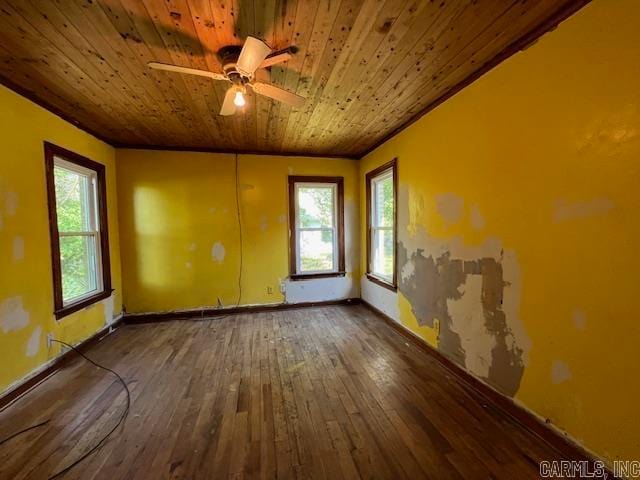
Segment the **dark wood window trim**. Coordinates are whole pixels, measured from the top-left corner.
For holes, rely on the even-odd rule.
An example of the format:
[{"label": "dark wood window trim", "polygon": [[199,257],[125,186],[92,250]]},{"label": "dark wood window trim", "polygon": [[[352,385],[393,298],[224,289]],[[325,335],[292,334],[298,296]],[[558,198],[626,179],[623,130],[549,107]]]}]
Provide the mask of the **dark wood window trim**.
[{"label": "dark wood window trim", "polygon": [[[398,208],[397,204],[398,188],[397,157],[386,163],[367,173],[365,177],[366,189],[366,231],[367,235],[366,250],[366,275],[369,280],[383,287],[393,291],[397,291],[397,224]],[[371,200],[371,182],[375,177],[390,169],[392,170],[394,190],[394,223],[393,227],[394,241],[394,267],[392,284],[385,279],[379,277],[371,272],[371,260],[372,238],[371,213],[372,209]]]},{"label": "dark wood window trim", "polygon": [[[54,299],[54,314],[56,319],[60,319],[72,313],[108,297],[112,294],[108,229],[108,219],[106,193],[106,181],[105,166],[73,152],[48,142],[44,142],[45,156],[45,165],[50,231],[50,237],[52,260]],[[54,156],[96,172],[97,180],[97,210],[100,232],[100,239],[102,282],[103,287],[100,292],[71,304],[63,305],[62,274],[60,258],[60,250],[55,191],[54,165]]]},{"label": "dark wood window trim", "polygon": [[[290,280],[303,280],[334,277],[340,277],[345,275],[345,257],[344,253],[345,249],[344,230],[344,181],[343,177],[312,176],[288,176],[289,203],[289,242],[290,264]],[[338,253],[338,271],[334,272],[326,272],[306,274],[299,274],[297,270],[296,231],[295,187],[296,183],[329,183],[336,184],[337,188],[337,219]]]}]

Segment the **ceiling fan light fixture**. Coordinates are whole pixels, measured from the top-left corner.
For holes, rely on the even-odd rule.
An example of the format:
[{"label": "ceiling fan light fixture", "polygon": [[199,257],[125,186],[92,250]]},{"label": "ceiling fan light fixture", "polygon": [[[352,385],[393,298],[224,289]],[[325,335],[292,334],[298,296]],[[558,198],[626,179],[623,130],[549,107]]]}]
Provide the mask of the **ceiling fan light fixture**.
[{"label": "ceiling fan light fixture", "polygon": [[273,84],[256,81],[256,70],[270,67],[288,61],[297,50],[294,46],[273,52],[269,46],[260,39],[248,36],[243,46],[229,45],[218,50],[218,56],[223,66],[223,73],[219,73],[182,66],[152,61],[148,63],[149,67],[154,69],[200,76],[231,83],[230,87],[226,91],[218,114],[222,116],[231,116],[247,104],[246,95],[248,86],[257,94],[285,104],[294,108],[301,108],[305,101],[303,97]]},{"label": "ceiling fan light fixture", "polygon": [[246,101],[244,97],[244,93],[241,89],[237,89],[235,93],[234,100],[234,104],[239,107],[243,107],[246,103]]}]

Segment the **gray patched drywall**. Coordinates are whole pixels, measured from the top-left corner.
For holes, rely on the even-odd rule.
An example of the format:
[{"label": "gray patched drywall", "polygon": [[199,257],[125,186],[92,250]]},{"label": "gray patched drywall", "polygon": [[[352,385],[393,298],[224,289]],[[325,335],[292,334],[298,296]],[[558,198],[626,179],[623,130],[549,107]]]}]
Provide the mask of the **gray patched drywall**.
[{"label": "gray patched drywall", "polygon": [[[486,363],[488,368],[484,376],[487,381],[496,388],[509,395],[514,395],[518,390],[524,369],[522,349],[515,345],[502,308],[503,291],[505,284],[503,277],[502,265],[494,258],[482,258],[475,260],[452,259],[449,251],[435,258],[426,254],[422,248],[409,253],[404,244],[399,242],[398,261],[400,269],[411,273],[400,276],[399,290],[408,299],[419,324],[433,327],[435,318],[440,321],[440,328],[437,347],[451,359],[463,366],[467,366],[467,349],[462,346],[469,343],[472,350],[474,342],[487,344],[486,339],[480,338],[483,333],[489,337],[490,352],[485,352],[491,357],[483,358],[480,351],[478,361]],[[475,291],[463,289],[470,276],[477,276],[482,279],[478,302],[467,302],[472,307],[477,304],[482,312],[463,311],[461,316],[467,316],[472,319],[482,319],[484,330],[478,335],[477,325],[464,325],[467,329],[471,327],[476,334],[475,338],[463,339],[465,328],[461,325],[456,324],[457,319],[450,311],[452,302],[463,300],[463,295],[473,295]]]},{"label": "gray patched drywall", "polygon": [[449,358],[506,395],[513,396],[518,390],[528,359],[530,341],[519,316],[520,292],[520,272],[515,252],[503,249],[500,239],[488,238],[480,244],[468,245],[459,237],[440,239],[429,235],[424,225],[416,224],[415,220],[426,202],[416,191],[409,193],[406,186],[400,186],[399,195],[398,290],[408,301],[419,325],[434,328],[438,322],[438,349]]},{"label": "gray patched drywall", "polygon": [[451,329],[452,320],[448,311],[447,300],[458,299],[462,296],[458,289],[464,282],[465,278],[462,261],[458,260],[451,261],[448,252],[435,259],[431,256],[425,256],[422,249],[409,253],[405,247],[404,243],[400,242],[398,248],[398,263],[401,270],[406,269],[407,265],[411,265],[411,274],[400,276],[399,288],[411,304],[413,312],[419,324],[434,328],[434,320],[440,320],[440,328],[439,345],[442,350],[447,352],[448,356],[459,363],[464,364],[464,353],[461,348],[459,335]]}]

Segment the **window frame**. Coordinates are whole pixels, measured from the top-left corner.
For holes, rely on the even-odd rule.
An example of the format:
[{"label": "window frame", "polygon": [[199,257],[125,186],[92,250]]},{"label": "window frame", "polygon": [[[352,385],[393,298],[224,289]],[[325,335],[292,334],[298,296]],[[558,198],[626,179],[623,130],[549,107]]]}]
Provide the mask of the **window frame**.
[{"label": "window frame", "polygon": [[[52,268],[54,307],[54,315],[57,320],[106,298],[112,294],[108,227],[108,218],[106,188],[106,169],[104,165],[89,159],[81,155],[48,142],[44,142],[45,158],[45,167],[49,221]],[[60,237],[65,235],[60,233],[58,227],[54,169],[56,165],[56,157],[69,165],[68,169],[73,170],[73,166],[78,167],[77,171],[88,170],[95,175],[95,217],[94,231],[86,234],[97,237],[96,246],[96,276],[99,284],[97,290],[75,298],[71,302],[65,303],[63,298],[62,279],[62,268],[60,254]]]},{"label": "window frame", "polygon": [[[317,278],[339,277],[345,275],[344,234],[344,177],[314,176],[288,176],[289,202],[289,222],[290,280],[303,280]],[[334,251],[337,255],[336,270],[302,273],[298,269],[299,252],[298,251],[299,235],[296,187],[298,184],[313,185],[330,185],[336,190],[335,203],[334,227],[336,235],[334,235]]]},{"label": "window frame", "polygon": [[[366,230],[367,234],[366,253],[366,276],[370,281],[390,290],[397,291],[397,254],[398,250],[397,225],[398,209],[397,205],[398,189],[397,157],[365,174],[366,194]],[[387,173],[390,171],[392,176],[394,209],[392,230],[394,238],[393,245],[393,269],[392,282],[376,274],[372,270],[372,256],[374,227],[372,225],[373,206],[372,201],[373,188],[372,187],[373,181]]]}]

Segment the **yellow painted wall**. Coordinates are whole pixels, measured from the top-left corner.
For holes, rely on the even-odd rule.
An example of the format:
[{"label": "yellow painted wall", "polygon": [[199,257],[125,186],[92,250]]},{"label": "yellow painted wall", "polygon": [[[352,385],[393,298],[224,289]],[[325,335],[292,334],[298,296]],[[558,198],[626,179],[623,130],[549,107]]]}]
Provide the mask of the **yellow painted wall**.
[{"label": "yellow painted wall", "polygon": [[[400,185],[399,240],[425,250],[424,257],[451,252],[451,259],[496,258],[508,267],[511,284],[504,286],[507,338],[521,348],[524,370],[514,399],[550,422],[606,460],[640,458],[638,399],[640,395],[638,351],[640,340],[639,311],[640,231],[640,39],[640,2],[633,0],[595,0],[524,52],[518,53],[365,157],[361,163],[361,180],[367,171],[398,156]],[[466,349],[466,368],[484,371],[482,352],[494,341],[484,328],[477,285],[461,285],[462,298],[446,302]],[[393,305],[403,323],[440,349],[442,321],[420,327],[411,303],[401,292]],[[409,279],[416,273],[408,269],[401,273]],[[367,299],[375,303],[380,297],[374,293]],[[360,193],[364,210],[364,184]]]},{"label": "yellow painted wall", "polygon": [[[238,277],[240,252],[235,193],[235,157],[229,154],[135,150],[117,150],[118,184],[125,306],[128,312],[166,311],[216,306],[219,300],[224,307],[235,306],[238,301]],[[358,203],[358,163],[352,160],[246,155],[238,155],[243,254],[242,305],[282,303],[285,299],[280,290],[280,282],[288,276],[288,204],[287,175],[312,175],[345,176],[346,241],[348,277],[354,285],[350,296],[358,296],[359,260]]]},{"label": "yellow painted wall", "polygon": [[[59,353],[59,344],[47,349],[46,335],[53,332],[55,338],[74,344],[89,337],[105,325],[105,317],[118,314],[122,301],[115,178],[115,152],[113,148],[0,85],[0,143],[3,147],[0,162],[0,392],[38,368]],[[53,295],[48,215],[45,179],[44,141],[49,141],[106,165],[112,281],[115,292],[112,297],[57,321],[53,315]]]}]

